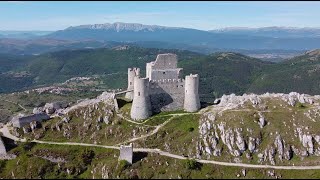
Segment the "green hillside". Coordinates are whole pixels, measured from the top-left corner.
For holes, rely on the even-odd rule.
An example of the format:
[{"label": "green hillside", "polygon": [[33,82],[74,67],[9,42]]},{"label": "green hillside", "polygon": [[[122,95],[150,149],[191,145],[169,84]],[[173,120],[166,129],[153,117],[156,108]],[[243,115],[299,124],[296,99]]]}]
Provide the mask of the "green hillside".
[{"label": "green hillside", "polygon": [[296,92],[310,94],[320,94],[320,87],[319,83],[320,79],[320,54],[319,50],[315,50],[306,53],[300,56],[295,57],[278,64],[275,64],[267,68],[252,84],[248,90],[250,92],[260,93],[269,92],[287,93],[295,91]]},{"label": "green hillside", "polygon": [[169,52],[176,53],[181,61],[194,57],[201,57],[201,54],[178,50],[171,50],[149,49],[134,47],[130,47],[129,49],[123,50],[110,49],[106,48],[81,50],[68,50],[43,54],[39,56],[28,57],[25,61],[27,63],[17,65],[20,60],[21,59],[15,58],[11,66],[8,65],[8,58],[4,58],[0,59],[0,67],[2,67],[0,74],[0,93],[19,91],[39,85],[50,85],[54,83],[61,83],[73,77],[81,76],[102,75],[117,73],[117,75],[112,75],[112,78],[108,79],[104,79],[110,87],[108,88],[122,88],[126,85],[127,77],[127,68],[132,67],[140,67],[143,74],[145,70],[145,64],[155,59],[157,54]]},{"label": "green hillside", "polygon": [[208,56],[188,51],[164,49],[152,49],[132,47],[125,50],[107,49],[108,48],[85,50],[68,50],[44,54],[39,56],[35,56],[16,73],[23,72],[28,72],[22,77],[17,77],[7,73],[0,76],[0,80],[5,85],[1,92],[19,91],[25,88],[29,88],[38,85],[47,85],[64,81],[73,77],[82,76],[102,75],[113,74],[109,79],[102,79],[109,88],[126,88],[127,78],[127,67],[140,67],[144,75],[146,63],[155,60],[158,53],[174,53],[178,55],[179,67],[184,68],[184,74],[195,73],[200,74],[200,95],[202,99],[211,100],[225,93],[233,93],[243,94],[255,78],[269,63],[265,62],[236,53],[216,53]]},{"label": "green hillside", "polygon": [[198,57],[202,55],[186,51],[172,50],[148,49],[132,47],[126,50],[105,49],[85,50],[63,51],[45,54],[34,59],[27,68],[29,72],[31,72],[36,79],[36,83],[43,84],[64,81],[75,76],[88,76],[96,74],[108,74],[120,72],[124,72],[127,73],[127,68],[132,67],[139,67],[143,70],[145,70],[145,64],[155,59],[157,54],[168,52],[176,53],[180,59],[182,61],[191,57]]},{"label": "green hillside", "polygon": [[[204,55],[188,51],[168,49],[129,47],[128,49],[120,50],[116,48],[111,49],[105,48],[97,49],[75,50],[68,50],[43,54],[38,56],[26,57],[9,57],[0,58],[0,84],[0,93],[19,91],[38,86],[45,86],[63,82],[73,77],[86,76],[100,76],[100,80],[104,83],[103,87],[107,89],[126,88],[127,78],[127,68],[132,67],[140,67],[144,76],[145,72],[145,63],[155,60],[158,53],[174,53],[178,55],[178,66],[184,68],[184,75],[192,73],[196,73],[200,74],[200,96],[203,101],[212,101],[217,97],[227,94],[235,93],[239,95],[250,92],[259,94],[267,92],[288,93],[293,91],[315,95],[320,93],[319,81],[320,79],[320,60],[319,51],[315,50],[280,63],[276,63],[266,62],[237,53],[227,52]],[[96,88],[92,84],[90,87]]]},{"label": "green hillside", "polygon": [[184,72],[189,73],[198,73],[200,76],[200,96],[203,99],[212,100],[212,97],[219,97],[225,94],[230,94],[232,93],[241,94],[245,93],[247,89],[250,85],[261,72],[272,63],[266,62],[237,53],[215,53],[208,56],[205,56],[193,61],[186,61],[180,62],[180,66],[184,68]]}]

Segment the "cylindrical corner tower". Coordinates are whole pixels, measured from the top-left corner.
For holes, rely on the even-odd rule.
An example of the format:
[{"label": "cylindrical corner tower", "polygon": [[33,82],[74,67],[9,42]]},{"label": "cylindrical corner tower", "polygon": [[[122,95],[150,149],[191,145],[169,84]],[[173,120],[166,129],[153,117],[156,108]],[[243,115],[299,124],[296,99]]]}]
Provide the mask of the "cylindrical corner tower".
[{"label": "cylindrical corner tower", "polygon": [[184,110],[188,112],[194,112],[199,110],[200,108],[200,101],[198,92],[199,84],[199,75],[197,74],[193,75],[191,74],[185,77],[185,89],[184,106]]},{"label": "cylindrical corner tower", "polygon": [[149,93],[149,78],[140,78],[139,76],[135,76],[134,79],[134,95],[131,110],[131,118],[135,120],[138,120],[145,119],[151,116],[152,115],[151,104]]},{"label": "cylindrical corner tower", "polygon": [[139,76],[140,74],[140,68],[128,68],[128,86],[127,90],[132,92],[128,92],[125,94],[125,98],[132,100],[133,100],[133,95],[134,97],[133,93],[134,87],[134,78],[135,76]]}]

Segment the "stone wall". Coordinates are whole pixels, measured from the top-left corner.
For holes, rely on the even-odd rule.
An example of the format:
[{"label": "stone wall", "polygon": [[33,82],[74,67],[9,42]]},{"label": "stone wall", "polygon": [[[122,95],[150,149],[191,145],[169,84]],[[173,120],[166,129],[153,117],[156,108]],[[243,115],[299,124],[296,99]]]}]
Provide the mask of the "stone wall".
[{"label": "stone wall", "polygon": [[178,60],[177,59],[177,55],[169,53],[165,54],[158,54],[154,64],[153,67],[153,69],[173,69],[177,68],[177,64]]},{"label": "stone wall", "polygon": [[151,106],[149,92],[150,91],[149,86],[149,79],[147,78],[140,78],[136,76],[134,79],[134,96],[133,100],[130,114],[132,119],[137,120],[145,119],[151,116],[152,115],[152,111]]},{"label": "stone wall", "polygon": [[177,68],[175,69],[158,70],[152,70],[150,74],[151,80],[155,80],[168,79],[177,79],[181,78],[181,76],[182,68]]},{"label": "stone wall", "polygon": [[184,91],[184,80],[182,79],[174,79],[172,80],[168,80],[151,81],[150,84],[150,97],[152,109],[153,112],[158,113],[162,111],[171,111],[183,109]]},{"label": "stone wall", "polygon": [[42,113],[38,113],[40,114],[35,114],[21,117],[17,116],[12,118],[11,122],[12,122],[13,127],[17,127],[20,128],[27,124],[28,124],[33,121],[43,122],[41,121],[50,119],[50,116],[46,115],[48,114]]},{"label": "stone wall", "polygon": [[131,164],[132,164],[133,158],[133,146],[131,142],[129,146],[121,145],[120,148],[120,153],[119,160],[125,160]]},{"label": "stone wall", "polygon": [[[140,68],[128,68],[128,85],[127,90],[133,90],[134,88],[134,77],[139,76],[140,74]],[[133,92],[127,92],[125,95],[126,98],[132,100],[133,98]]]},{"label": "stone wall", "polygon": [[200,101],[198,92],[199,82],[199,75],[197,74],[191,74],[185,77],[185,89],[184,106],[184,110],[186,110],[188,112],[194,112],[200,109]]},{"label": "stone wall", "polygon": [[182,71],[182,68],[177,68],[177,61],[178,63],[177,57],[175,54],[171,54],[169,53],[167,54],[159,54],[156,59],[155,61],[151,62],[146,64],[146,77],[150,79],[150,80],[169,79],[179,79]]}]

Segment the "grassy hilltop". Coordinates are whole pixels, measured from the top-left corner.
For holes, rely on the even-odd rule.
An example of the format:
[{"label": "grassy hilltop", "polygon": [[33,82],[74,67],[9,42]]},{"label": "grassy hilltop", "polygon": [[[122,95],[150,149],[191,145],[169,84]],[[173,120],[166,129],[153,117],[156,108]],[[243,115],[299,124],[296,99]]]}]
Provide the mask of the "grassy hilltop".
[{"label": "grassy hilltop", "polygon": [[[289,95],[265,95],[258,96],[254,95],[238,96],[231,95],[222,97],[220,105],[207,106],[198,113],[191,114],[181,111],[160,113],[138,124],[133,123],[128,121],[131,103],[127,102],[122,104],[119,112],[122,116],[117,115],[110,104],[101,102],[78,108],[68,113],[69,122],[62,122],[63,117],[49,120],[43,123],[41,128],[26,134],[19,130],[21,135],[30,139],[59,142],[78,142],[102,145],[117,145],[142,136],[148,136],[134,141],[134,148],[154,148],[175,154],[189,157],[189,160],[180,160],[162,156],[152,153],[135,153],[134,163],[130,166],[121,161],[118,162],[119,151],[93,147],[69,146],[26,143],[21,143],[9,152],[19,156],[13,160],[0,161],[0,177],[13,178],[96,178],[216,178],[244,178],[243,170],[245,170],[245,178],[298,178],[320,178],[319,170],[304,170],[302,175],[301,170],[276,170],[221,166],[209,164],[196,163],[192,159],[197,158],[213,160],[227,162],[240,162],[250,164],[272,164],[268,154],[266,160],[259,161],[259,154],[274,148],[275,152],[273,156],[276,165],[317,165],[319,160],[317,153],[319,145],[316,141],[319,130],[319,108],[320,98],[313,96],[302,96],[290,95],[294,100],[290,100]],[[304,155],[294,152],[290,159],[286,159],[285,155],[280,159],[280,149],[275,142],[277,135],[281,136],[285,153],[288,146],[296,148],[298,152],[309,151],[309,147],[304,145],[299,139],[299,134],[296,130],[302,128],[302,134],[313,135],[313,146],[314,154]],[[234,156],[233,151],[238,150],[238,129],[242,139],[247,146],[240,156]],[[220,148],[221,152],[218,156],[208,154],[204,140],[212,148],[211,152]],[[256,144],[254,152],[250,153],[250,138],[260,139],[260,143]],[[211,132],[216,133],[217,143],[214,149]],[[263,116],[266,122],[262,128],[259,124],[260,116]],[[165,123],[156,133],[150,134],[153,130]],[[231,144],[232,150],[228,149]],[[247,154],[251,154],[249,159]]]}]

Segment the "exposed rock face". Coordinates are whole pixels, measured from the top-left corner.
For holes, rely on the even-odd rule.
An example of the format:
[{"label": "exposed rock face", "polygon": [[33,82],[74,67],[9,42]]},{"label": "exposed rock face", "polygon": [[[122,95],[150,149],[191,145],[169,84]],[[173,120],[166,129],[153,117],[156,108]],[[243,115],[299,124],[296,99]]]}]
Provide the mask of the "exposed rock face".
[{"label": "exposed rock face", "polygon": [[[64,112],[64,114],[68,114],[68,113],[73,111],[79,109],[91,106],[95,106],[93,107],[94,109],[98,108],[98,104],[101,102],[106,103],[104,104],[112,106],[114,107],[109,109],[115,109],[114,98],[115,98],[115,94],[113,93],[103,92],[101,95],[94,99],[87,99],[80,102],[79,102],[73,106],[65,109]],[[91,108],[90,110],[92,110]]]},{"label": "exposed rock face", "polygon": [[30,126],[25,126],[22,128],[24,133],[26,134],[30,132],[31,132],[31,130]]},{"label": "exposed rock face", "polygon": [[307,148],[307,150],[309,154],[313,154],[314,152],[313,147],[312,136],[310,135],[306,135],[304,134],[302,139],[302,143],[305,148]]},{"label": "exposed rock face", "polygon": [[259,117],[260,115],[259,122],[260,128],[262,128],[266,125],[266,121],[265,118],[261,113],[260,111],[259,113]]},{"label": "exposed rock face", "polygon": [[31,131],[33,131],[37,128],[40,128],[41,127],[41,123],[40,123],[36,121],[32,121],[31,123],[30,121],[30,125]]},{"label": "exposed rock face", "polygon": [[[195,157],[209,159],[213,156],[220,156],[227,153],[235,157],[234,161],[241,161],[242,157],[251,160],[255,152],[258,158],[257,163],[265,163],[275,165],[278,163],[291,160],[294,155],[301,157],[312,156],[310,155],[320,156],[320,134],[317,134],[319,125],[310,125],[310,122],[318,123],[320,118],[320,96],[312,96],[304,94],[295,93],[285,94],[273,94],[267,93],[262,95],[246,94],[242,96],[230,95],[223,95],[219,104],[207,107],[203,112],[200,118],[199,131],[199,142],[197,142]],[[256,123],[252,123],[252,119],[255,119]],[[297,107],[297,103],[303,104]]]},{"label": "exposed rock face", "polygon": [[285,150],[284,157],[286,160],[290,160],[292,158],[293,154],[293,153],[292,149],[290,145],[286,145]]},{"label": "exposed rock face", "polygon": [[103,119],[103,121],[107,124],[109,124],[110,123],[109,118],[110,120],[110,116],[105,116]]},{"label": "exposed rock face", "polygon": [[62,121],[66,123],[69,123],[70,119],[69,117],[63,117]]},{"label": "exposed rock face", "polygon": [[44,109],[44,111],[48,114],[52,114],[57,111],[57,110],[66,108],[68,105],[67,103],[63,102],[54,102],[52,103],[46,103],[43,109]]},{"label": "exposed rock face", "polygon": [[238,129],[236,129],[237,131],[236,130],[237,135],[237,139],[236,144],[241,153],[243,153],[246,149],[246,144]]},{"label": "exposed rock face", "polygon": [[297,102],[304,103],[313,104],[314,102],[314,98],[312,96],[304,94],[300,94],[295,92],[292,92],[287,95],[283,94],[282,96],[283,100],[285,100],[289,105],[294,106],[295,106]]},{"label": "exposed rock face", "polygon": [[43,107],[37,107],[33,109],[33,114],[36,114],[43,113],[44,110]]},{"label": "exposed rock face", "polygon": [[282,160],[284,155],[284,148],[283,141],[280,135],[278,135],[275,140],[274,143],[275,147],[277,148],[277,152],[280,160]]},{"label": "exposed rock face", "polygon": [[256,139],[252,137],[249,137],[249,143],[248,148],[251,154],[252,153],[255,151],[256,147]]},{"label": "exposed rock face", "polygon": [[102,121],[104,120],[103,117],[99,116],[97,120],[98,123],[104,122]]},{"label": "exposed rock face", "polygon": [[62,125],[63,125],[62,122],[57,122],[55,126],[58,131],[61,131]]},{"label": "exposed rock face", "polygon": [[[116,94],[112,93],[105,92],[96,98],[92,99],[87,99],[80,101],[73,106],[57,110],[60,111],[62,115],[55,116],[57,115],[57,111],[50,117],[55,117],[61,120],[52,123],[51,127],[48,126],[47,129],[53,131],[58,131],[60,136],[62,136],[67,139],[80,138],[81,140],[88,139],[94,143],[101,143],[101,138],[104,137],[108,138],[108,136],[122,136],[122,131],[118,125],[114,128],[113,124],[120,124],[121,119],[114,118],[116,115],[114,98]],[[145,130],[143,126],[141,132],[136,128],[136,135],[140,136]],[[101,131],[102,127],[106,128],[103,132]],[[105,123],[107,126],[102,125]]]}]

